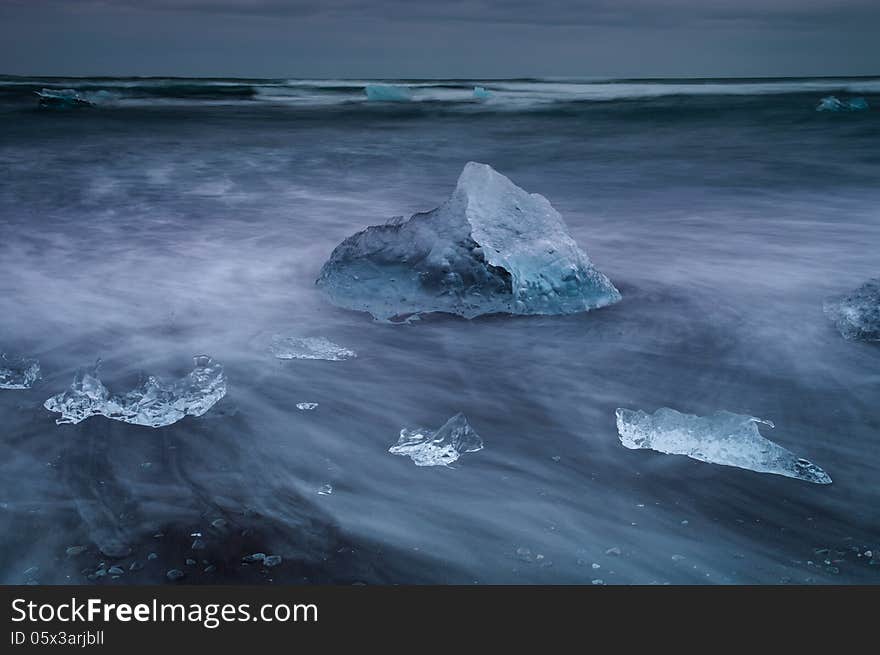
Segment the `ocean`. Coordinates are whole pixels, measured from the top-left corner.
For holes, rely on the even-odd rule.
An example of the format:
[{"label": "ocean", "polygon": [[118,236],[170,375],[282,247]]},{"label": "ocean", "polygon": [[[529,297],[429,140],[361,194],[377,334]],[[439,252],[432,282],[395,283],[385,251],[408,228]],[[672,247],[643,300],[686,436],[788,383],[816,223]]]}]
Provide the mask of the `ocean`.
[{"label": "ocean", "polygon": [[[163,583],[174,568],[186,583],[729,584],[859,584],[880,582],[880,346],[844,340],[823,312],[824,299],[848,292],[880,272],[880,78],[637,80],[311,80],[0,77],[0,352],[39,359],[43,377],[27,390],[0,390],[0,584]],[[574,239],[624,296],[613,306],[568,316],[431,316],[396,326],[332,305],[314,285],[321,266],[342,239],[369,225],[435,208],[448,197],[468,161],[486,162],[524,189],[544,195],[563,216]],[[823,485],[621,446],[614,421],[617,407],[709,415],[721,409],[773,421],[761,433],[826,470],[834,484]],[[76,370],[101,360],[101,379],[122,394],[146,374],[172,379],[186,374],[201,353],[223,364],[229,391],[208,413],[155,429],[97,417],[62,426],[42,403],[70,386]],[[461,411],[485,444],[448,467],[421,467],[389,452],[403,427],[437,428]],[[345,361],[279,360],[266,347],[274,337],[324,337],[358,353]],[[71,89],[93,106],[39,106],[35,91]],[[821,97],[866,99],[867,111],[816,112]],[[401,102],[368,101],[363,88],[378,83],[407,88]],[[256,552],[283,558],[276,567],[241,560]]]}]

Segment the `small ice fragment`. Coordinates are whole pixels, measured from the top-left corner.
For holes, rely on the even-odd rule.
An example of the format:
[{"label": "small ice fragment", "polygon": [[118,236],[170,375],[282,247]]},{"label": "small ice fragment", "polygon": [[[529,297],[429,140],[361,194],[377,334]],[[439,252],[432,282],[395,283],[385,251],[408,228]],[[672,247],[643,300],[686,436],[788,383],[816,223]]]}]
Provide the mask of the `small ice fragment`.
[{"label": "small ice fragment", "polygon": [[650,449],[661,453],[685,455],[700,461],[736,467],[754,471],[781,475],[820,484],[831,484],[831,479],[824,470],[762,436],[758,429],[759,422],[773,428],[772,422],[749,416],[720,411],[708,417],[684,414],[668,408],[658,409],[653,415],[640,411],[618,408],[616,412],[618,430],[621,443],[630,449]]},{"label": "small ice fragment", "polygon": [[185,573],[179,569],[171,569],[167,571],[166,576],[169,581],[177,581],[185,577]]},{"label": "small ice fragment", "polygon": [[672,560],[677,562],[685,559],[685,557],[681,555],[675,554],[671,556]]},{"label": "small ice fragment", "polygon": [[621,549],[618,547],[611,547],[605,551],[605,554],[611,556],[620,556],[621,554]]},{"label": "small ice fragment", "polygon": [[320,405],[316,402],[301,402],[296,404],[296,409],[303,411],[308,411],[316,409]]},{"label": "small ice fragment", "polygon": [[601,579],[594,579],[590,582],[594,585],[600,586],[605,584],[603,580]]},{"label": "small ice fragment", "polygon": [[864,111],[869,109],[869,105],[866,99],[862,97],[854,98],[849,100],[848,104],[851,111]]},{"label": "small ice fragment", "polygon": [[473,90],[473,95],[475,99],[483,100],[488,99],[492,97],[492,93],[483,86],[475,86]]},{"label": "small ice fragment", "polygon": [[880,341],[880,278],[875,278],[868,281],[847,295],[825,301],[824,310],[826,314],[835,324],[842,335],[849,340],[874,341]]},{"label": "small ice fragment", "polygon": [[121,568],[121,567],[113,565],[115,566],[110,567],[108,571],[109,574],[112,575],[118,576],[124,574],[125,571]]},{"label": "small ice fragment", "polygon": [[622,298],[607,276],[597,270],[569,233],[562,218],[545,197],[524,190],[486,164],[470,162],[465,165],[452,196],[438,208],[403,221],[369,227],[340,243],[323,266],[316,283],[336,306],[368,312],[381,321],[411,320],[424,313],[443,312],[470,318],[485,314],[552,315],[581,312],[613,304]]},{"label": "small ice fragment", "polygon": [[173,424],[188,415],[201,416],[226,395],[226,379],[221,365],[205,355],[194,357],[194,369],[186,376],[168,384],[153,376],[149,377],[136,388],[122,395],[112,395],[98,376],[98,364],[78,371],[69,390],[48,399],[44,404],[45,409],[62,414],[56,424],[78,423],[92,416],[101,415],[111,419],[154,428]]},{"label": "small ice fragment", "polygon": [[316,492],[320,495],[330,495],[333,493],[333,489],[332,485],[328,483],[321,486]]},{"label": "small ice fragment", "polygon": [[268,568],[271,568],[279,565],[282,561],[282,557],[277,555],[270,555],[265,557],[263,561],[263,565]]},{"label": "small ice fragment", "polygon": [[411,95],[410,91],[407,87],[385,84],[368,84],[364,89],[367,99],[371,101],[390,102],[405,102],[411,100]]},{"label": "small ice fragment", "polygon": [[420,428],[416,429],[402,429],[397,444],[389,448],[389,452],[398,455],[409,456],[417,466],[447,466],[458,460],[463,453],[480,451],[484,446],[480,437],[471,427],[463,414],[459,413],[448,420],[442,427],[435,431]]},{"label": "small ice fragment", "polygon": [[248,563],[263,562],[267,557],[265,553],[258,552],[242,557],[242,561]]},{"label": "small ice fragment", "polygon": [[597,563],[592,563],[591,568],[595,570],[597,570],[601,568],[601,567],[602,566]]},{"label": "small ice fragment", "polygon": [[285,337],[277,335],[272,338],[269,350],[276,358],[285,360],[294,359],[341,361],[354,358],[358,355],[354,351],[339,345],[323,337]]},{"label": "small ice fragment", "polygon": [[33,359],[19,358],[8,358],[5,353],[0,353],[0,389],[15,390],[29,389],[40,376],[40,367],[38,361]]},{"label": "small ice fragment", "polygon": [[66,548],[65,552],[67,556],[76,556],[81,554],[87,550],[86,546],[76,545],[78,546],[71,546]]},{"label": "small ice fragment", "polygon": [[127,545],[121,542],[115,541],[109,541],[99,546],[99,550],[102,554],[111,559],[120,559],[128,556],[131,552],[131,548]]}]

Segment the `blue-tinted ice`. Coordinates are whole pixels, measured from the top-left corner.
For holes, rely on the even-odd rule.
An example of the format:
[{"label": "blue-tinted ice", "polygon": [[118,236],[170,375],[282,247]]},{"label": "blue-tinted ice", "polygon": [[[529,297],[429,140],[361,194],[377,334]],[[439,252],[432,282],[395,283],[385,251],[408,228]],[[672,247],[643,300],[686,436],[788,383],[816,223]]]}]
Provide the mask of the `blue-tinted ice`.
[{"label": "blue-tinted ice", "polygon": [[369,227],[341,242],[324,265],[317,282],[335,305],[371,313],[378,320],[397,320],[428,312],[447,312],[468,318],[491,313],[526,314],[567,314],[585,311],[617,302],[622,297],[610,280],[593,266],[588,256],[572,239],[561,216],[542,195],[528,193],[486,164],[471,162],[465,166],[452,197],[435,210],[414,215],[408,220],[397,218],[384,225]]},{"label": "blue-tinted ice", "polygon": [[408,88],[399,86],[383,84],[368,84],[364,90],[369,101],[394,102],[405,102],[411,100],[411,94]]},{"label": "blue-tinted ice", "polygon": [[46,409],[62,414],[56,423],[61,424],[69,423],[76,424],[92,416],[102,415],[110,419],[156,428],[173,424],[188,415],[201,416],[226,394],[226,380],[222,366],[207,356],[196,356],[194,360],[194,369],[186,376],[168,384],[151,375],[136,388],[122,395],[112,395],[98,376],[98,364],[79,370],[70,389],[47,400],[44,404]]},{"label": "blue-tinted ice", "polygon": [[475,99],[483,100],[491,98],[492,94],[489,90],[484,87],[480,86],[476,86],[473,90],[473,95]]},{"label": "blue-tinted ice", "polygon": [[0,353],[0,389],[15,390],[29,389],[40,376],[40,368],[39,364],[36,360],[24,358],[8,358],[5,353]]},{"label": "blue-tinted ice", "polygon": [[483,449],[483,442],[477,433],[472,429],[464,415],[459,413],[447,421],[442,427],[435,431],[422,428],[401,430],[398,443],[389,448],[389,452],[398,455],[409,456],[417,466],[447,466],[458,460],[463,453],[476,452]]},{"label": "blue-tinted ice", "polygon": [[831,112],[841,112],[864,111],[870,109],[866,99],[861,97],[846,99],[840,99],[834,96],[830,96],[822,98],[816,108],[816,111]]},{"label": "blue-tinted ice", "polygon": [[839,331],[846,339],[868,341],[880,341],[880,278],[876,278],[869,281],[845,296],[827,301],[824,305],[824,310],[827,316],[833,320]]},{"label": "blue-tinted ice", "polygon": [[736,467],[764,473],[771,473],[821,484],[829,484],[833,481],[824,470],[762,436],[757,426],[762,423],[773,428],[772,422],[745,415],[721,411],[707,417],[684,414],[669,408],[658,409],[653,415],[640,411],[618,408],[616,412],[617,426],[621,443],[629,449],[651,449],[662,453],[684,455],[700,461]]}]

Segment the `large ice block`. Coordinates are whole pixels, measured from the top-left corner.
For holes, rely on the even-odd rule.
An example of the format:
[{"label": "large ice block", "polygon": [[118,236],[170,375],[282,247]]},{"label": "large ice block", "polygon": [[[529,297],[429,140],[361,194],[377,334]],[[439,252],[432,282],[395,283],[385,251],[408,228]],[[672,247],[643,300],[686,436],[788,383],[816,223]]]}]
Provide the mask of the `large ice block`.
[{"label": "large ice block", "polygon": [[416,214],[409,219],[396,218],[384,225],[369,227],[341,242],[324,265],[317,282],[333,303],[346,308],[370,312],[377,320],[400,320],[431,312],[447,312],[468,318],[491,313],[524,314],[567,314],[589,310],[617,302],[622,297],[609,279],[595,268],[569,234],[561,216],[542,195],[528,193],[486,164],[471,162],[465,166],[451,199],[430,212]]}]

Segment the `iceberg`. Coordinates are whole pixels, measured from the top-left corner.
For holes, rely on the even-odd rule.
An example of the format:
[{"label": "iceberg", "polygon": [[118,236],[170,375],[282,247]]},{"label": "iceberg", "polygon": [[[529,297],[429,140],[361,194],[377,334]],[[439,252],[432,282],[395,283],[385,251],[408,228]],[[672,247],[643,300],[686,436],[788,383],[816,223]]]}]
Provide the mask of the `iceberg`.
[{"label": "iceberg", "polygon": [[870,280],[846,296],[826,301],[824,305],[824,310],[827,316],[833,321],[840,332],[847,340],[880,341],[880,277]]},{"label": "iceberg", "polygon": [[483,449],[483,442],[477,433],[472,429],[464,415],[459,413],[448,420],[442,427],[435,431],[422,428],[402,429],[397,444],[389,448],[390,453],[403,456],[409,456],[417,466],[448,466],[459,459],[463,453],[476,452]]},{"label": "iceberg", "polygon": [[408,88],[399,86],[382,84],[369,84],[364,89],[367,99],[371,101],[392,102],[405,102],[411,100],[410,90]]},{"label": "iceberg", "polygon": [[60,89],[62,90],[44,88],[40,91],[35,92],[38,98],[38,103],[41,108],[64,108],[91,107],[95,105],[94,102],[80,94],[75,89]]},{"label": "iceberg", "polygon": [[860,97],[847,99],[842,100],[834,96],[830,96],[822,98],[816,108],[816,111],[831,112],[839,112],[864,111],[869,109],[868,103],[865,99]]},{"label": "iceberg", "polygon": [[667,454],[685,455],[699,461],[736,467],[763,473],[771,473],[819,484],[829,484],[833,481],[824,470],[764,437],[759,433],[758,424],[774,427],[773,422],[722,410],[709,417],[684,414],[669,408],[658,409],[653,415],[640,411],[619,408],[615,411],[620,442],[629,449],[648,449]]},{"label": "iceberg", "polygon": [[606,306],[621,300],[621,295],[608,278],[597,270],[569,234],[563,219],[543,196],[526,192],[487,164],[470,162],[464,167],[452,196],[437,209],[412,216],[408,221],[399,216],[383,225],[369,227],[339,244],[324,265],[316,283],[336,306],[368,312],[381,321],[410,320],[423,313],[444,312],[471,318],[484,314],[569,314]]},{"label": "iceberg", "polygon": [[157,428],[173,424],[188,415],[202,416],[227,393],[226,380],[222,366],[205,355],[194,357],[194,369],[186,376],[168,384],[151,375],[137,387],[123,395],[112,395],[97,375],[100,361],[94,366],[78,370],[70,389],[47,400],[43,405],[47,410],[61,414],[56,424],[76,424],[92,416],[102,415],[107,418],[133,424]]},{"label": "iceberg", "polygon": [[0,353],[0,389],[13,390],[20,390],[29,389],[40,376],[40,367],[37,360],[22,358],[8,358],[5,353]]},{"label": "iceberg", "polygon": [[272,338],[269,350],[276,358],[285,360],[294,359],[324,360],[331,361],[342,361],[357,357],[357,352],[339,345],[323,337],[285,337],[277,335]]},{"label": "iceberg", "polygon": [[488,99],[492,97],[492,93],[484,87],[480,86],[476,86],[473,90],[473,95],[475,99],[483,100]]}]

